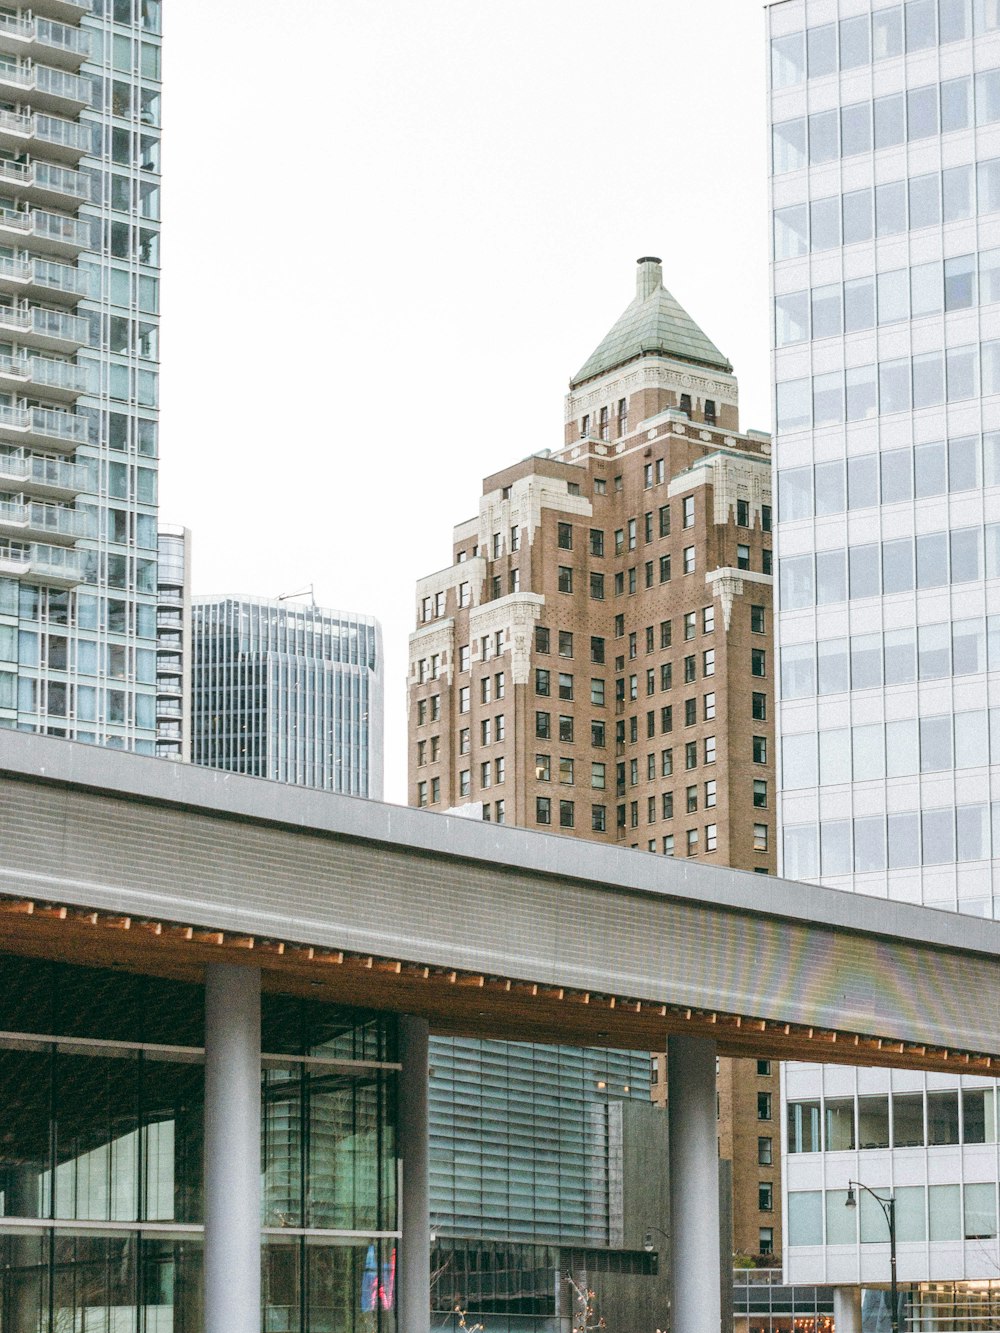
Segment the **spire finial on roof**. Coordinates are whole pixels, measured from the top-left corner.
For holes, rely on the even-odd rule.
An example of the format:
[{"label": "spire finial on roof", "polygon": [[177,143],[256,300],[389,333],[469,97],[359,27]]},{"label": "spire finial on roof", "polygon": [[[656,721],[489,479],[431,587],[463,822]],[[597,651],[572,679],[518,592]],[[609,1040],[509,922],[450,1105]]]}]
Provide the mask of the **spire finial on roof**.
[{"label": "spire finial on roof", "polygon": [[659,257],[646,256],[637,259],[637,299],[644,300],[654,292],[662,287],[662,263]]}]

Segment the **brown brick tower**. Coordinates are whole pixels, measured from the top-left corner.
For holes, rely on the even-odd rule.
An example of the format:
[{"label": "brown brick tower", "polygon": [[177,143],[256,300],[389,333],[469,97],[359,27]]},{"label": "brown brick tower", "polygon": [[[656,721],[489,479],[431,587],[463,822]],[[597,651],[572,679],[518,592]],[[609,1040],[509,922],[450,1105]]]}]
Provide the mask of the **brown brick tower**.
[{"label": "brown brick tower", "polygon": [[[477,516],[454,529],[452,565],[418,581],[408,680],[410,804],[477,817],[768,873],[775,869],[770,439],[765,433],[739,433],[738,388],[731,365],[663,286],[659,259],[638,261],[636,297],[569,384],[564,447],[533,455],[485,479]],[[720,1154],[733,1160],[735,1248],[750,1255],[772,1251],[780,1237],[780,1130],[777,1067],[724,1060],[720,1072]]]}]

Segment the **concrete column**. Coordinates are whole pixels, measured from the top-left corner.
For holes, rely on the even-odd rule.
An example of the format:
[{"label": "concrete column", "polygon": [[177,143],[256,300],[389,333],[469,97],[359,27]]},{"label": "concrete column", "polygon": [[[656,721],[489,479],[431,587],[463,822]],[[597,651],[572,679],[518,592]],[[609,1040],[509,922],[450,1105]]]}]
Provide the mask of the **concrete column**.
[{"label": "concrete column", "polygon": [[261,1327],[261,1099],[260,970],[215,963],[206,968],[205,1162],[204,1166],[205,1216],[205,1333],[260,1333]]},{"label": "concrete column", "polygon": [[837,1287],[833,1292],[834,1320],[836,1333],[862,1333],[862,1295],[860,1287]]},{"label": "concrete column", "polygon": [[401,1239],[397,1269],[398,1325],[406,1333],[428,1333],[430,1317],[430,1248],[428,1062],[429,1032],[427,1020],[402,1015],[399,1020],[399,1051],[402,1068],[399,1087],[398,1124],[399,1153],[402,1161]]},{"label": "concrete column", "polygon": [[708,1039],[683,1036],[669,1037],[667,1054],[670,1182],[670,1244],[673,1296],[671,1333],[720,1333],[722,1264],[720,1246],[719,1170],[716,1107],[716,1044]]}]

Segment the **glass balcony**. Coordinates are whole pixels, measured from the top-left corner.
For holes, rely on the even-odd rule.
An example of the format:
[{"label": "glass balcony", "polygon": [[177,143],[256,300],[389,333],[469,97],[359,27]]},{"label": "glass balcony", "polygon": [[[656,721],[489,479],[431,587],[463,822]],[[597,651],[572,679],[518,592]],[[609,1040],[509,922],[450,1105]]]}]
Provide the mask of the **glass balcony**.
[{"label": "glass balcony", "polygon": [[11,305],[0,307],[0,332],[5,332],[30,346],[62,351],[75,350],[89,343],[89,322],[84,318],[65,311],[36,306]]},{"label": "glass balcony", "polygon": [[74,164],[92,147],[92,127],[88,124],[43,114],[36,115],[29,111],[0,110],[0,151],[22,153],[33,146],[44,152],[45,157]]},{"label": "glass balcony", "polygon": [[72,116],[90,104],[90,89],[88,81],[73,73],[44,64],[37,64],[31,61],[18,61],[8,56],[0,58],[0,95],[14,101],[29,100],[34,109]]},{"label": "glass balcony", "polygon": [[12,488],[33,496],[69,497],[92,492],[96,489],[96,459],[74,464],[64,459],[19,451],[0,455],[0,489]]},{"label": "glass balcony", "polygon": [[87,423],[85,418],[47,408],[0,405],[0,440],[12,440],[49,449],[63,449],[72,452],[87,440]]},{"label": "glass balcony", "polygon": [[76,72],[91,53],[90,32],[44,18],[35,19],[30,17],[14,15],[0,15],[0,54],[32,59]]},{"label": "glass balcony", "polygon": [[158,718],[168,719],[175,718],[182,718],[183,714],[183,707],[182,703],[166,699],[157,699],[156,712]]},{"label": "glass balcony", "polygon": [[19,251],[10,256],[0,256],[0,292],[14,296],[62,300],[74,305],[89,294],[89,276],[87,272],[57,261],[35,258],[25,251]]},{"label": "glass balcony", "polygon": [[90,178],[72,168],[46,162],[21,162],[0,160],[0,185],[10,186],[23,201],[44,206],[74,208],[90,199]]},{"label": "glass balcony", "polygon": [[183,695],[183,687],[181,679],[172,679],[162,678],[158,676],[156,684],[157,695],[174,696],[179,697]]},{"label": "glass balcony", "polygon": [[40,537],[49,541],[63,541],[71,544],[81,538],[94,538],[96,534],[95,514],[90,511],[79,511],[55,504],[20,499],[11,501],[0,501],[0,536],[16,536],[20,534],[30,537]]},{"label": "glass balcony", "polygon": [[41,357],[15,356],[0,356],[0,391],[23,392],[26,387],[34,385],[45,389],[46,397],[61,401],[72,402],[87,389],[86,369],[71,362]]},{"label": "glass balcony", "polygon": [[157,625],[158,629],[174,630],[181,631],[183,628],[183,619],[181,611],[157,610]]},{"label": "glass balcony", "polygon": [[44,544],[0,541],[0,573],[34,582],[68,587],[87,582],[94,582],[94,564],[97,552],[86,552]]},{"label": "glass balcony", "polygon": [[85,220],[35,209],[27,210],[0,207],[0,244],[31,242],[32,248],[45,254],[64,257],[74,257],[90,247],[90,226]]}]

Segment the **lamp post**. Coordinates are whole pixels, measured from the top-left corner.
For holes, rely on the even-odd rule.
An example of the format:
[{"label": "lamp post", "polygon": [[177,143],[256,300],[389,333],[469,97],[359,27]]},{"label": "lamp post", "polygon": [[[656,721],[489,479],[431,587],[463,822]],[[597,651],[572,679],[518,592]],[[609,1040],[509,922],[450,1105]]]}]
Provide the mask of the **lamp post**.
[{"label": "lamp post", "polygon": [[656,1232],[669,1242],[669,1235],[659,1227],[650,1227],[646,1229],[643,1242],[644,1250],[648,1253],[653,1252],[655,1245],[653,1233]]},{"label": "lamp post", "polygon": [[848,1184],[847,1198],[844,1205],[849,1208],[856,1207],[855,1187],[866,1190],[878,1203],[886,1219],[889,1233],[891,1282],[891,1308],[890,1312],[892,1333],[898,1333],[898,1300],[897,1277],[895,1208],[895,1195],[882,1196],[862,1183],[851,1180]]}]

